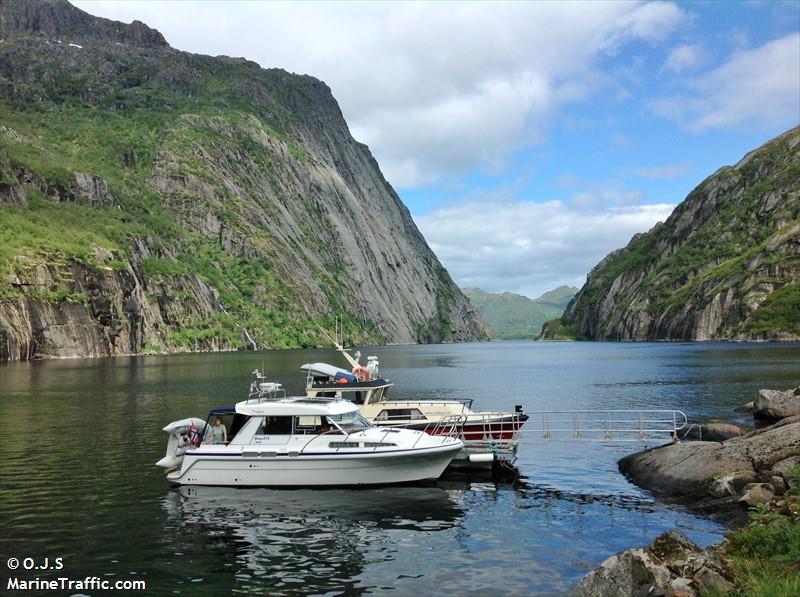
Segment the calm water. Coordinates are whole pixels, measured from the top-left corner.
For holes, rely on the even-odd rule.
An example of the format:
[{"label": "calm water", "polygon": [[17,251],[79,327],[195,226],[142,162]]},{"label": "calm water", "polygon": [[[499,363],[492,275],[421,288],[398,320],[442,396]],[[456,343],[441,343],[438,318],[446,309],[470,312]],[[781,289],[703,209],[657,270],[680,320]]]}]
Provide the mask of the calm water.
[{"label": "calm water", "polygon": [[[531,432],[520,447],[518,464],[523,478],[515,486],[495,484],[484,479],[449,479],[425,486],[360,490],[181,489],[169,486],[153,463],[164,454],[166,435],[160,429],[168,422],[191,415],[203,416],[210,406],[243,400],[253,368],[261,367],[295,393],[302,389],[301,363],[320,360],[339,362],[335,352],[309,350],[27,363],[0,366],[1,445],[0,474],[0,593],[6,586],[8,556],[63,557],[64,569],[56,575],[80,578],[92,575],[147,579],[149,594],[215,595],[228,593],[399,594],[566,594],[584,573],[614,552],[647,543],[664,530],[678,527],[702,545],[718,541],[725,528],[676,506],[665,505],[626,481],[617,471],[616,461],[635,446],[541,442]],[[373,348],[361,352],[380,355],[383,374],[395,382],[394,396],[474,398],[476,408],[510,408],[522,402],[528,410],[671,407],[683,409],[694,422],[716,417],[737,420],[733,408],[751,399],[760,387],[782,388],[800,384],[800,345],[509,343]]]}]

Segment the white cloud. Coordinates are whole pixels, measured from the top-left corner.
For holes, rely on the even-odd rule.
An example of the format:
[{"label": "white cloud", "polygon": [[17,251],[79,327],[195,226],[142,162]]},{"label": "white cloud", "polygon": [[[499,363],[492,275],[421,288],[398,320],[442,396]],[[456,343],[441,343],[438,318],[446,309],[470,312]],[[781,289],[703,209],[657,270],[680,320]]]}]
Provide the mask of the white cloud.
[{"label": "white cloud", "polygon": [[675,206],[665,204],[625,206],[590,211],[561,201],[537,202],[517,202],[500,199],[480,200],[476,198],[414,218],[428,242],[459,285],[463,287],[476,286],[488,291],[512,291],[534,297],[563,283],[582,285],[587,272],[612,250],[625,246],[635,233],[648,230],[657,222],[667,218]]},{"label": "white cloud", "polygon": [[685,18],[682,9],[667,2],[611,3],[333,3],[95,2],[77,1],[80,7],[95,14],[128,21],[136,17],[161,30],[174,47],[203,53],[241,55],[268,66],[314,75],[330,84],[357,139],[369,143],[391,183],[408,188],[475,168],[498,169],[513,150],[542,142],[550,122],[564,104],[589,95],[597,86],[614,84],[596,71],[599,58],[616,53],[630,41],[660,42]]},{"label": "white cloud", "polygon": [[668,70],[677,73],[697,68],[702,63],[704,56],[702,48],[696,44],[691,45],[686,44],[675,47],[669,54],[661,70]]},{"label": "white cloud", "polygon": [[735,52],[726,63],[689,82],[687,92],[653,103],[655,111],[685,124],[693,130],[700,131],[715,129],[758,126],[779,129],[795,126],[800,120],[800,34],[792,34],[769,42],[759,47]]}]

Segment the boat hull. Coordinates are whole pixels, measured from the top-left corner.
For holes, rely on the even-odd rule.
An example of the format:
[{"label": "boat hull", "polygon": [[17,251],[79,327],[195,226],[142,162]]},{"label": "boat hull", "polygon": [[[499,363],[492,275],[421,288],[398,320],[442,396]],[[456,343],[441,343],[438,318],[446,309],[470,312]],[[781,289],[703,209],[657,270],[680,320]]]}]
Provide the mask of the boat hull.
[{"label": "boat hull", "polygon": [[[517,434],[521,429],[528,418],[526,415],[515,414],[502,417],[497,417],[489,419],[478,418],[471,420],[467,416],[466,421],[456,424],[458,435],[464,442],[488,440],[511,440],[516,438]],[[394,426],[409,429],[423,431],[431,435],[452,435],[452,425],[445,424],[437,426],[428,421],[416,423],[410,422],[399,423],[395,422],[389,423],[373,420],[373,424],[382,427],[390,427]]]},{"label": "boat hull", "polygon": [[359,454],[307,454],[267,456],[254,455],[187,453],[180,469],[167,474],[168,481],[183,485],[293,487],[348,486],[381,485],[413,482],[439,478],[461,447],[459,443],[434,448],[379,452],[363,452]]}]

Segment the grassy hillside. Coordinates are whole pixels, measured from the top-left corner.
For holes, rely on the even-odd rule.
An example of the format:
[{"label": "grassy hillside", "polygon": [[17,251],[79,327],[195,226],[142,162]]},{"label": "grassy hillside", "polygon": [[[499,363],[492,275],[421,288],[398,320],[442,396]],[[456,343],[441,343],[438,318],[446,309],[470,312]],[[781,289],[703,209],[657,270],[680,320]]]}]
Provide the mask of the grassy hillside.
[{"label": "grassy hillside", "polygon": [[559,317],[578,289],[567,286],[562,286],[534,299],[508,292],[498,294],[488,293],[478,288],[461,289],[473,305],[475,305],[489,324],[495,336],[501,339],[530,339],[538,336],[545,321]]}]

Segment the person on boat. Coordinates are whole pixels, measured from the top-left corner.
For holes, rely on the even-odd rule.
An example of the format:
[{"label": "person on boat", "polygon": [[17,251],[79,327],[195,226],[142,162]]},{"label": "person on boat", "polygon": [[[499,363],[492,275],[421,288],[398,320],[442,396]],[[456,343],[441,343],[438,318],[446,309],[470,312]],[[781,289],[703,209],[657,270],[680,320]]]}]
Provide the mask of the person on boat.
[{"label": "person on boat", "polygon": [[227,431],[225,425],[221,421],[221,417],[216,417],[214,423],[213,427],[211,429],[212,442],[215,444],[227,444]]}]

